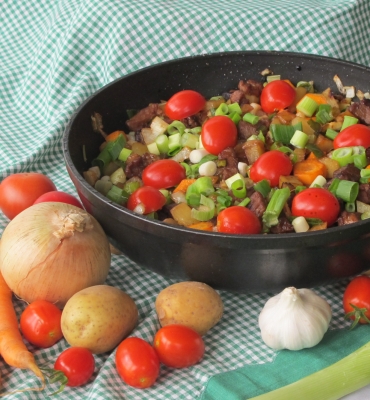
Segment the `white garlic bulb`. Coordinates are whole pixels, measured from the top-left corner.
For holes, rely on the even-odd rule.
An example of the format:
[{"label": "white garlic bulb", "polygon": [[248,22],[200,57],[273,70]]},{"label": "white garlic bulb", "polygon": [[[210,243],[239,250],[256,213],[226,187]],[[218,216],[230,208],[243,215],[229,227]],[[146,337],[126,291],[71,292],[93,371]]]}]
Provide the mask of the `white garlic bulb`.
[{"label": "white garlic bulb", "polygon": [[259,325],[262,338],[266,345],[276,350],[284,349],[295,350],[312,347],[318,344],[322,339],[329,326],[332,315],[331,307],[326,300],[319,296],[309,289],[297,289],[293,287],[289,287],[267,301],[259,316]]}]

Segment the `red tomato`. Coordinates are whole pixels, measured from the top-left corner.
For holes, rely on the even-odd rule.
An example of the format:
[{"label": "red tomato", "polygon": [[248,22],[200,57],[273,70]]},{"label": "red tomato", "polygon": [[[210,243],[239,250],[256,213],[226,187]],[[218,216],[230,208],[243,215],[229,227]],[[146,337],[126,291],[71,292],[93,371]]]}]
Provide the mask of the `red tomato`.
[{"label": "red tomato", "polygon": [[292,214],[295,216],[302,216],[306,218],[317,218],[327,223],[328,226],[333,225],[336,221],[340,211],[340,206],[336,197],[328,190],[321,188],[309,188],[300,192],[294,196],[292,204]]},{"label": "red tomato", "polygon": [[262,229],[260,221],[256,215],[249,209],[241,206],[233,206],[225,209],[220,212],[217,218],[217,228],[218,232],[237,234],[260,234]]},{"label": "red tomato", "polygon": [[177,162],[173,160],[169,159],[162,159],[154,162],[150,164],[143,170],[142,177],[143,182],[145,186],[150,186],[156,188],[156,189],[169,188],[177,185],[181,180],[186,178],[185,168]]},{"label": "red tomato", "polygon": [[268,83],[263,89],[260,98],[260,103],[263,110],[267,113],[272,113],[286,108],[290,106],[294,101],[296,96],[296,92],[294,88],[288,83],[282,80],[276,80]]},{"label": "red tomato", "polygon": [[152,386],[158,378],[160,369],[160,364],[158,356],[156,352],[150,344],[140,338],[130,337],[121,342],[117,349],[115,359],[117,371],[124,382],[131,386],[138,388],[146,388]]},{"label": "red tomato", "polygon": [[190,328],[182,325],[174,324],[165,326],[158,330],[154,338],[154,348],[158,355],[160,361],[168,367],[177,368],[183,368],[191,366],[199,362],[203,357],[205,350],[205,346],[202,337],[197,332]]},{"label": "red tomato", "polygon": [[59,370],[64,373],[68,380],[67,386],[74,387],[83,385],[89,381],[94,372],[95,366],[95,360],[93,355],[90,350],[80,347],[70,347],[62,352],[58,357],[55,363],[54,368],[55,370]]},{"label": "red tomato", "polygon": [[180,120],[196,114],[204,108],[206,101],[204,97],[199,93],[195,91],[191,90],[183,90],[173,95],[167,102],[164,109],[165,114],[172,120]]},{"label": "red tomato", "polygon": [[159,190],[154,188],[150,186],[143,186],[133,192],[130,196],[127,203],[127,209],[134,211],[136,207],[141,204],[144,206],[144,210],[143,215],[148,214],[157,211],[163,207],[166,203],[166,198]]},{"label": "red tomato", "polygon": [[10,219],[12,219],[21,212],[32,205],[38,197],[47,192],[56,190],[56,187],[52,181],[46,176],[40,173],[29,172],[31,173],[16,173],[5,178],[0,185],[0,207],[3,213]]},{"label": "red tomato", "polygon": [[62,312],[56,305],[44,300],[38,300],[29,304],[25,309],[21,315],[20,322],[20,326],[23,336],[32,344],[41,348],[47,348],[52,346],[62,338],[63,334],[61,328],[61,318]]},{"label": "red tomato", "polygon": [[229,117],[225,116],[216,116],[207,120],[204,124],[202,128],[201,136],[201,140],[204,147],[208,152],[214,155],[217,155],[227,147],[234,147],[237,142],[237,128],[235,124]]},{"label": "red tomato", "polygon": [[362,146],[366,148],[370,148],[370,127],[360,124],[356,124],[347,127],[338,134],[333,141],[334,149],[345,147],[358,146]]},{"label": "red tomato", "polygon": [[343,307],[346,314],[346,318],[353,320],[352,328],[358,323],[365,324],[370,323],[370,276],[365,275],[361,275],[353,279],[347,286],[344,293],[343,300]]},{"label": "red tomato", "polygon": [[34,204],[36,204],[44,202],[60,202],[70,204],[80,208],[83,209],[83,207],[81,203],[73,196],[67,193],[66,193],[59,191],[52,191],[44,194],[37,198]]},{"label": "red tomato", "polygon": [[284,153],[278,150],[272,150],[264,153],[257,159],[250,169],[250,178],[256,183],[264,179],[269,180],[272,187],[277,187],[279,184],[279,180],[280,176],[286,176],[291,174],[293,168],[293,164],[289,157]]}]

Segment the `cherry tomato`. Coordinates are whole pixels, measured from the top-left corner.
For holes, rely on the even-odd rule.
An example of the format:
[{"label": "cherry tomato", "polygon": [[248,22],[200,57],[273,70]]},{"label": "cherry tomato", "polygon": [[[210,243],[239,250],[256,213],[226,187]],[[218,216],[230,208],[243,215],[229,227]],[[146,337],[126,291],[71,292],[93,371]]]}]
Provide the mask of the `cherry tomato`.
[{"label": "cherry tomato", "polygon": [[122,341],[117,348],[115,359],[117,371],[124,382],[131,386],[138,388],[146,388],[152,386],[158,378],[160,369],[160,364],[158,356],[156,352],[152,346],[141,338],[131,337]]},{"label": "cherry tomato", "polygon": [[366,148],[370,148],[370,127],[360,124],[355,124],[350,126],[349,126],[340,132],[335,138],[333,142],[334,149],[345,147],[358,146],[362,146]]},{"label": "cherry tomato", "polygon": [[217,155],[227,147],[234,147],[237,142],[237,129],[235,124],[229,117],[225,116],[216,116],[207,120],[204,124],[202,128],[201,136],[201,140],[204,147],[208,152],[214,155]]},{"label": "cherry tomato", "polygon": [[36,300],[27,306],[21,315],[20,322],[20,326],[23,336],[32,344],[41,348],[47,348],[52,346],[62,338],[63,334],[61,328],[61,319],[62,311],[54,304],[44,300]]},{"label": "cherry tomato", "polygon": [[159,190],[154,188],[150,186],[143,186],[133,192],[130,196],[127,203],[127,208],[133,211],[138,205],[142,204],[144,208],[143,215],[153,212],[157,211],[163,207],[166,203],[166,198]]},{"label": "cherry tomato", "polygon": [[279,184],[279,180],[280,176],[289,176],[293,168],[293,164],[289,157],[284,153],[278,150],[272,150],[264,153],[257,159],[250,169],[250,178],[256,183],[264,179],[269,180],[272,187],[277,187]]},{"label": "cherry tomato", "polygon": [[196,114],[204,108],[206,101],[204,97],[199,93],[195,91],[191,90],[183,90],[173,95],[167,102],[164,109],[165,114],[172,120],[180,120]]},{"label": "cherry tomato", "polygon": [[64,373],[68,380],[67,386],[74,387],[83,385],[89,381],[94,372],[95,366],[95,360],[93,355],[90,350],[80,347],[70,347],[62,352],[58,357],[55,363],[54,368],[55,370],[59,370]]},{"label": "cherry tomato", "polygon": [[56,190],[56,187],[52,181],[46,176],[40,173],[31,172],[27,173],[16,173],[5,178],[0,185],[0,207],[3,213],[10,219],[12,219],[21,212],[32,205],[38,197],[39,198],[44,193]]},{"label": "cherry tomato", "polygon": [[260,98],[260,103],[263,110],[267,113],[271,113],[284,109],[288,107],[292,104],[295,99],[296,95],[296,91],[290,84],[282,80],[275,80],[268,83],[263,89]]},{"label": "cherry tomato", "polygon": [[154,348],[158,355],[160,361],[168,367],[177,368],[183,368],[191,366],[199,362],[203,357],[205,350],[205,346],[202,337],[197,332],[190,328],[182,325],[174,324],[165,326],[158,330],[154,338]]},{"label": "cherry tomato", "polygon": [[218,232],[237,234],[260,234],[262,229],[260,221],[256,215],[252,211],[247,208],[240,206],[233,206],[225,209],[220,212],[217,218],[217,228]]},{"label": "cherry tomato", "polygon": [[143,170],[142,177],[143,182],[145,186],[149,186],[153,187],[157,189],[168,188],[175,186],[183,179],[186,178],[185,168],[177,162],[173,160],[169,159],[162,159],[154,162],[150,164]]},{"label": "cherry tomato", "polygon": [[370,323],[370,276],[365,275],[361,275],[353,279],[347,286],[344,293],[343,300],[343,307],[346,314],[346,318],[354,321],[352,328],[358,324],[356,323],[365,324]]},{"label": "cherry tomato", "polygon": [[70,204],[80,208],[83,209],[83,207],[79,200],[78,200],[73,196],[67,193],[59,191],[52,191],[44,194],[37,198],[34,204],[36,204],[44,202],[60,202]]},{"label": "cherry tomato", "polygon": [[340,206],[336,197],[328,190],[321,188],[309,188],[300,192],[294,196],[291,209],[294,216],[302,216],[306,218],[319,218],[329,226],[333,225],[336,221],[340,211]]}]

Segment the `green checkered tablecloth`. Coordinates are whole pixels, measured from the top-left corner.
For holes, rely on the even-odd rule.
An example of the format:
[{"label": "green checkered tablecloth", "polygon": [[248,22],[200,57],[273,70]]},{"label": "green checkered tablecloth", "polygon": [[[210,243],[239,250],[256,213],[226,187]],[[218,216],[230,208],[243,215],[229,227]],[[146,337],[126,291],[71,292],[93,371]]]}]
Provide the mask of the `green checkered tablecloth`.
[{"label": "green checkered tablecloth", "polygon": [[[319,54],[370,65],[370,0],[227,0],[54,0],[1,0],[0,5],[0,165],[1,180],[13,172],[36,171],[49,175],[59,190],[77,195],[67,174],[62,156],[61,137],[68,121],[81,102],[98,89],[121,76],[144,67],[164,61],[191,55],[236,50],[278,50]],[[114,352],[96,357],[96,371],[92,382],[81,388],[66,388],[58,399],[197,399],[203,394],[207,399],[212,398],[204,389],[210,378],[246,366],[271,362],[276,355],[261,340],[257,324],[258,315],[266,300],[270,297],[269,293],[249,295],[220,292],[226,309],[222,321],[205,336],[206,354],[201,364],[182,370],[174,370],[162,366],[159,380],[151,389],[139,390],[130,387],[122,382],[115,370]],[[139,324],[132,334],[151,341],[159,326],[154,309],[154,302],[159,291],[174,282],[143,269],[125,257],[114,255],[107,283],[118,287],[132,296],[138,306],[140,315]],[[348,327],[341,310],[341,297],[347,281],[314,289],[329,301],[334,311],[330,330]],[[30,372],[10,368],[0,359],[3,392],[34,386],[37,381]],[[40,367],[52,367],[57,355],[68,346],[63,340],[49,349],[42,351],[29,345]],[[11,395],[9,399],[44,399],[55,388],[49,388],[45,392]],[[8,223],[7,218],[0,213],[0,234]],[[19,315],[25,306],[21,301],[13,300]]]}]

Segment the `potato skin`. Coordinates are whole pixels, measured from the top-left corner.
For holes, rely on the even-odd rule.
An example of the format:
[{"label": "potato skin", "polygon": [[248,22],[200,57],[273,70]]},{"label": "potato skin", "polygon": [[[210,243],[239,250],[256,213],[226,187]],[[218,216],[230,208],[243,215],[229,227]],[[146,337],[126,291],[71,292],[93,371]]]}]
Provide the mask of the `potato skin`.
[{"label": "potato skin", "polygon": [[137,307],[134,301],[129,295],[117,288],[106,285],[98,285],[89,287],[78,292],[71,297],[66,304],[62,312],[61,326],[63,334],[67,342],[72,346],[84,347],[87,348],[95,354],[100,354],[114,349],[124,338],[130,334],[136,325],[138,320],[138,312]]},{"label": "potato skin", "polygon": [[223,312],[223,303],[219,294],[212,288],[206,284],[200,282],[191,281],[187,282],[180,282],[167,287],[160,292],[156,299],[155,306],[158,318],[162,327],[171,324],[178,324],[185,325],[193,329],[203,336],[221,319]]}]

